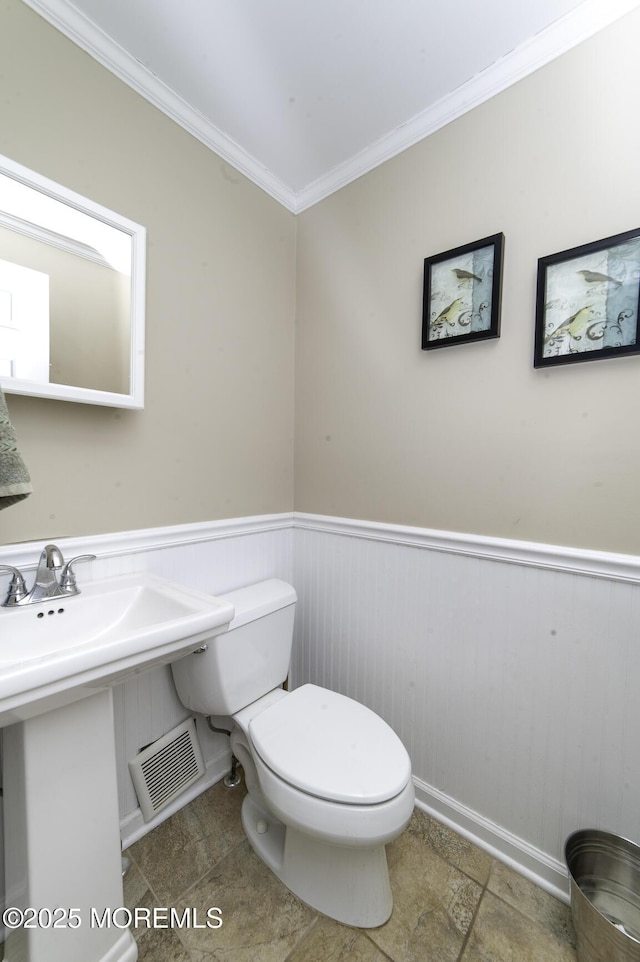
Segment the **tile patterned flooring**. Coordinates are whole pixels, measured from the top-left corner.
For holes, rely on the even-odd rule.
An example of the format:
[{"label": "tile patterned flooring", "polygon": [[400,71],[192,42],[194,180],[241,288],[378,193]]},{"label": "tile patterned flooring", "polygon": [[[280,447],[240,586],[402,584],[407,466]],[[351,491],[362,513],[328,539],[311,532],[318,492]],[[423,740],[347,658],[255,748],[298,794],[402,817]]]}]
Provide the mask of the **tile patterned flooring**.
[{"label": "tile patterned flooring", "polygon": [[[135,931],[141,962],[348,962],[576,962],[575,939],[569,908],[417,809],[405,833],[387,848],[395,907],[388,923],[369,931],[349,928],[318,914],[292,895],[252,852],[239,821],[244,786],[229,791],[219,782],[127,850],[132,866],[125,880],[125,903],[128,908],[176,908],[181,915],[187,907],[201,927],[150,928],[144,925]],[[219,907],[223,924],[218,928],[205,927],[209,907]]]}]

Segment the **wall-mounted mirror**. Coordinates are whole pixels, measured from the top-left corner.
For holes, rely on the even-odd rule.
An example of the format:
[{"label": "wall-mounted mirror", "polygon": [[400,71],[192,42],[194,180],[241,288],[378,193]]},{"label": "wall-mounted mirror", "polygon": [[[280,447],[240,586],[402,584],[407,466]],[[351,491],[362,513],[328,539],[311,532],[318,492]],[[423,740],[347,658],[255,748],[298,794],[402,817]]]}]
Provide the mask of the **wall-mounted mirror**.
[{"label": "wall-mounted mirror", "polygon": [[0,386],[6,392],[120,407],[142,408],[144,404],[144,342],[146,229],[0,155]]}]

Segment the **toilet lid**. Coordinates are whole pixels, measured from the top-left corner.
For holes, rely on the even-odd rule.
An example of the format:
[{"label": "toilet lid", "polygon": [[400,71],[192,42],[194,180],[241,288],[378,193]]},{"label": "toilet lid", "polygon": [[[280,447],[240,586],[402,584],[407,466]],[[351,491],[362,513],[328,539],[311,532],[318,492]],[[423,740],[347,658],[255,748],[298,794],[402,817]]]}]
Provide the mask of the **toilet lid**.
[{"label": "toilet lid", "polygon": [[249,725],[249,732],[254,748],[268,767],[290,785],[320,798],[351,804],[375,804],[395,797],[406,787],[411,775],[410,759],[401,741],[383,719],[360,703],[332,691],[309,684],[298,688],[252,719]]}]

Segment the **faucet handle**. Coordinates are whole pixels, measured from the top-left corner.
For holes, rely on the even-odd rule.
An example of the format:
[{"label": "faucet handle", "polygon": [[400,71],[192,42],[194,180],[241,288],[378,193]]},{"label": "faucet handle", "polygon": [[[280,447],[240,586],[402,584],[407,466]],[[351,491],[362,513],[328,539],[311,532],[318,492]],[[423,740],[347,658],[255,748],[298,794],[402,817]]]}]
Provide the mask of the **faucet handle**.
[{"label": "faucet handle", "polygon": [[11,606],[15,605],[27,595],[27,591],[25,581],[21,572],[15,567],[8,565],[0,565],[0,571],[8,571],[12,572],[12,577],[8,587],[8,591],[6,599],[2,604],[4,606]]},{"label": "faucet handle", "polygon": [[75,571],[71,568],[76,562],[90,560],[95,560],[96,556],[92,554],[84,554],[71,559],[65,564],[61,574],[59,584],[61,589],[67,593],[72,594],[78,592]]}]

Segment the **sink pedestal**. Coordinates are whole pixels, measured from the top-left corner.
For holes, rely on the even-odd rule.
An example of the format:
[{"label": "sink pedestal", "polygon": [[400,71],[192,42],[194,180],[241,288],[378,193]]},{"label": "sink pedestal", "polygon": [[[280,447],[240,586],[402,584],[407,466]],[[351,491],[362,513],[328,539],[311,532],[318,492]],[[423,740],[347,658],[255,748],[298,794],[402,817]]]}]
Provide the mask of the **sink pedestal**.
[{"label": "sink pedestal", "polygon": [[112,689],[107,689],[27,720],[4,728],[4,811],[6,906],[21,909],[29,925],[6,932],[5,962],[136,962],[138,949],[128,928],[122,928],[124,912],[116,913],[115,924],[108,914],[123,905],[123,896],[114,735]]},{"label": "sink pedestal", "polygon": [[126,925],[128,913],[123,908],[113,709],[111,686],[141,671],[171,663],[226,630],[235,613],[231,603],[145,572],[91,582],[76,596],[57,596],[45,605],[0,606],[0,724],[4,729],[4,809],[7,906],[25,913],[26,925],[9,933],[5,948],[5,962],[136,962],[138,949]]}]

